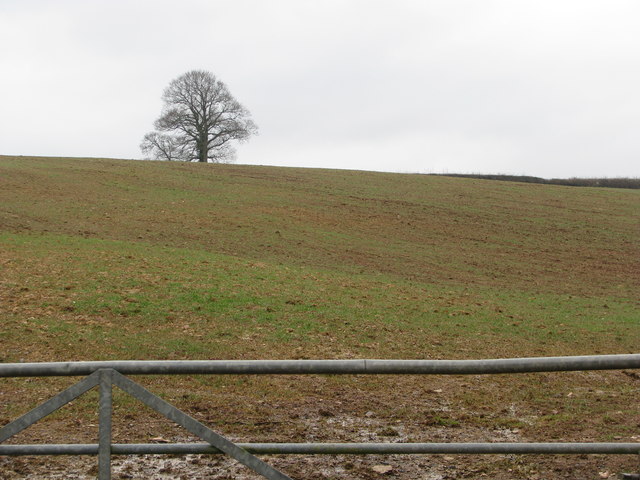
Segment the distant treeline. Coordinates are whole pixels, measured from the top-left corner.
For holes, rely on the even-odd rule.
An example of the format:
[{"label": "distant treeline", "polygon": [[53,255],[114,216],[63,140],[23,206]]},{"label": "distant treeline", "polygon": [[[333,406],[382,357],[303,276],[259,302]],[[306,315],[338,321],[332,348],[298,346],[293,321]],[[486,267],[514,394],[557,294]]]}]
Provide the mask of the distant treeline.
[{"label": "distant treeline", "polygon": [[618,178],[581,178],[555,179],[546,179],[539,177],[527,176],[505,175],[497,174],[493,175],[479,174],[450,174],[432,174],[443,176],[505,181],[554,185],[572,186],[593,187],[623,188],[634,189],[640,189],[640,178],[628,178],[624,177]]}]

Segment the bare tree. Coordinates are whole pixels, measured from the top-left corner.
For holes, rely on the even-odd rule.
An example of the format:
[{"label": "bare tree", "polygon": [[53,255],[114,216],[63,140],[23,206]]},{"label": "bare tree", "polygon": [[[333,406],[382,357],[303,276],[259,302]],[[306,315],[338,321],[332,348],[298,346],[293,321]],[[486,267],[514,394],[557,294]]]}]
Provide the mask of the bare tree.
[{"label": "bare tree", "polygon": [[174,161],[182,161],[189,160],[191,155],[183,149],[185,146],[180,144],[177,137],[172,136],[156,132],[151,132],[146,134],[140,147],[143,153],[148,157],[161,160]]},{"label": "bare tree", "polygon": [[244,141],[257,132],[257,127],[250,117],[250,112],[239,103],[230,93],[226,85],[209,72],[196,70],[185,73],[172,81],[163,93],[164,107],[161,116],[153,123],[157,131],[148,133],[144,138],[141,147],[144,154],[157,159],[206,162],[222,162],[231,161],[234,157],[235,151],[230,143],[233,140]]}]

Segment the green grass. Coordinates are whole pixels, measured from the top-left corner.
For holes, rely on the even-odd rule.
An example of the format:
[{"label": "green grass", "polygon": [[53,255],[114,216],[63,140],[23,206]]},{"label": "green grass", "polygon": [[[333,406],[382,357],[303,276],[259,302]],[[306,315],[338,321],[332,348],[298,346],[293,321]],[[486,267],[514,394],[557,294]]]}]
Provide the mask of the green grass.
[{"label": "green grass", "polygon": [[[425,352],[418,346],[436,344],[430,352],[439,356],[457,344],[456,356],[467,357],[522,355],[634,351],[637,339],[636,302],[626,297],[579,296],[486,287],[476,288],[428,285],[388,275],[353,274],[298,266],[262,264],[200,250],[46,234],[3,234],[0,238],[6,252],[11,252],[11,270],[6,270],[2,280],[18,310],[35,310],[41,314],[26,323],[54,341],[59,337],[91,343],[104,343],[98,351],[64,349],[72,358],[96,356],[103,358],[162,358],[170,354],[185,358],[209,358],[216,353],[239,358],[247,353],[236,339],[243,338],[253,346],[264,345],[265,349],[253,349],[256,355],[285,358],[290,354],[290,346],[303,347],[310,353],[321,343],[324,356],[367,356],[420,358]],[[3,329],[5,339],[20,333]],[[576,334],[582,341],[576,345]]]}]

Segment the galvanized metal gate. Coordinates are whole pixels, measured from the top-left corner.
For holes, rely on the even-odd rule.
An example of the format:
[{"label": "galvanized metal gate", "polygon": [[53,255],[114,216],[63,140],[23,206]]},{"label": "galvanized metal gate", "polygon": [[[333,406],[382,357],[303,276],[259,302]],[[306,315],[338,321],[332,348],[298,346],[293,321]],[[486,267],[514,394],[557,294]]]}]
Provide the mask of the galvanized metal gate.
[{"label": "galvanized metal gate", "polygon": [[[352,375],[369,374],[492,374],[626,369],[640,368],[640,354],[609,355],[478,360],[320,360],[188,361],[132,361],[21,363],[0,364],[0,377],[88,376],[19,418],[0,428],[0,455],[98,455],[99,480],[111,479],[111,455],[223,453],[270,480],[284,480],[290,477],[257,458],[254,454],[488,454],[640,454],[640,443],[346,443],[233,443],[125,376],[129,375],[210,374],[348,374]],[[4,441],[95,387],[99,387],[99,438],[97,444],[5,445]],[[187,444],[111,444],[112,389],[114,385],[206,442]],[[635,474],[624,478],[639,478]]]}]

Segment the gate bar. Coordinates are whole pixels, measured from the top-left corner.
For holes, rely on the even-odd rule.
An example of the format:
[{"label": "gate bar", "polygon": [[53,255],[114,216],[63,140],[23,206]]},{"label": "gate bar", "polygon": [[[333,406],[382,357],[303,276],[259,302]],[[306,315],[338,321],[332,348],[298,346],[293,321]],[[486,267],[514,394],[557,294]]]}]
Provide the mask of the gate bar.
[{"label": "gate bar", "polygon": [[628,369],[640,368],[640,354],[604,355],[466,360],[395,360],[373,359],[335,360],[235,360],[113,361],[60,362],[28,363],[0,363],[0,377],[63,376],[73,376],[88,375],[99,369],[113,369],[124,375],[171,374],[431,374],[489,374]]},{"label": "gate bar", "polygon": [[[517,443],[497,442],[495,443],[240,443],[234,444],[252,454],[347,454],[351,455],[366,454],[640,454],[640,442],[634,443]],[[111,455],[180,454],[221,454],[221,451],[206,443],[179,443],[175,444],[111,444]],[[83,444],[35,445],[0,445],[0,455],[97,455],[99,450],[99,444]]]}]

